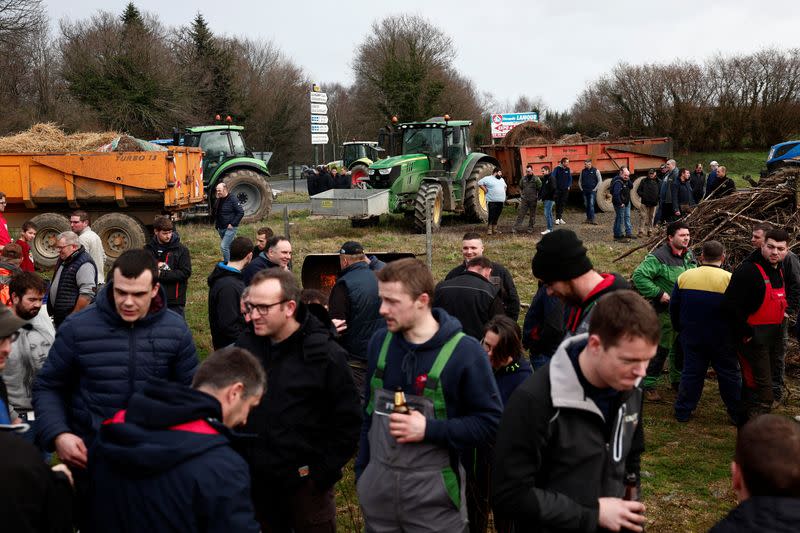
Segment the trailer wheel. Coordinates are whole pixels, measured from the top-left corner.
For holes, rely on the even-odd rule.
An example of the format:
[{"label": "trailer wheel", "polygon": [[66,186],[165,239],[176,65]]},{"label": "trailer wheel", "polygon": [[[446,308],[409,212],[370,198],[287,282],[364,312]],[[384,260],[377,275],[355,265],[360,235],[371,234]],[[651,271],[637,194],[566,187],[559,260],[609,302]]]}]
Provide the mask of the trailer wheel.
[{"label": "trailer wheel", "polygon": [[631,192],[631,201],[632,207],[638,210],[642,207],[641,199],[638,193],[638,189],[641,183],[645,176],[640,176],[634,180],[633,185]]},{"label": "trailer wheel", "polygon": [[464,194],[464,209],[467,216],[473,222],[488,222],[488,203],[486,202],[485,193],[478,185],[479,180],[486,176],[490,175],[494,169],[494,165],[484,161],[476,164],[466,182]]},{"label": "trailer wheel", "polygon": [[147,234],[142,224],[136,218],[120,213],[109,213],[99,217],[93,224],[92,228],[101,239],[107,259],[107,264],[112,263],[124,252],[133,249],[143,248],[147,241]]},{"label": "trailer wheel", "polygon": [[57,236],[61,233],[70,230],[69,218],[56,213],[44,213],[36,216],[30,220],[38,227],[37,232],[31,247],[31,251],[36,266],[41,268],[48,269],[54,267],[58,259],[58,251],[56,247]]},{"label": "trailer wheel", "polygon": [[598,189],[596,197],[596,204],[601,212],[614,212],[613,202],[612,204],[611,185],[612,179],[608,178],[603,180]]},{"label": "trailer wheel", "polygon": [[443,207],[443,194],[441,185],[434,183],[422,183],[415,198],[414,221],[415,228],[418,232],[425,233],[426,229],[426,206],[430,206],[431,222],[432,231],[438,229],[441,223]]},{"label": "trailer wheel", "polygon": [[238,200],[244,211],[244,216],[241,223],[252,223],[260,221],[269,215],[272,204],[272,195],[271,188],[265,176],[249,169],[239,169],[226,174],[223,179],[231,195]]}]

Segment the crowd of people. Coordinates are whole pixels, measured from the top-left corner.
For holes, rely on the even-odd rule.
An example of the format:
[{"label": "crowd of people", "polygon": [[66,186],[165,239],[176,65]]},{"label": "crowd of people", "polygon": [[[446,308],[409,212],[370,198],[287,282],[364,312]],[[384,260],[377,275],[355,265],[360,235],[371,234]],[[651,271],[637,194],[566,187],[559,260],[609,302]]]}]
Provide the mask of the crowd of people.
[{"label": "crowd of people", "polygon": [[[8,263],[7,308],[0,311],[0,459],[5,524],[13,531],[200,531],[330,532],[336,530],[336,484],[352,459],[365,531],[487,531],[491,521],[496,531],[643,531],[647,511],[639,497],[641,456],[645,445],[643,403],[663,401],[658,385],[666,369],[676,393],[674,417],[686,423],[698,408],[709,365],[713,366],[730,422],[739,428],[731,484],[740,504],[713,531],[791,531],[800,517],[800,423],[769,412],[786,399],[783,370],[790,320],[800,309],[800,262],[788,249],[790,238],[783,230],[761,225],[752,228],[753,253],[740,265],[728,265],[721,243],[707,239],[696,259],[691,246],[691,230],[680,217],[666,225],[667,242],[646,256],[629,281],[617,274],[597,271],[577,234],[565,228],[544,232],[531,258],[531,280],[539,286],[519,328],[521,303],[512,274],[487,251],[480,233],[464,234],[460,260],[438,284],[426,264],[412,257],[381,263],[357,241],[345,241],[338,250],[340,272],[329,294],[301,288],[292,270],[291,240],[262,226],[253,240],[238,233],[242,209],[219,183],[216,221],[222,257],[208,277],[208,324],[214,351],[200,363],[184,314],[192,258],[168,217],[157,218],[147,247],[122,253],[104,274],[105,260],[90,253],[89,215],[78,211],[70,218],[73,230],[58,235],[59,259],[49,286],[36,272],[20,269],[24,248],[0,237],[2,268]],[[546,193],[545,217],[561,226],[570,177],[567,161],[540,179],[528,167],[529,192]],[[600,176],[588,160],[580,179],[590,224]],[[679,191],[667,208],[663,202],[650,210],[680,216],[683,197]],[[504,179],[497,173],[482,180],[488,196]],[[26,223],[19,240],[29,243],[37,228]]]},{"label": "crowd of people", "polygon": [[[634,191],[634,180],[629,169],[622,165],[611,180],[609,191],[614,212],[613,237],[615,241],[625,242],[645,236],[650,237],[658,224],[666,224],[682,217],[705,198],[721,198],[736,191],[735,183],[727,175],[727,168],[712,160],[709,173],[705,174],[702,163],[698,163],[694,169],[678,168],[675,159],[669,159],[658,169],[649,169]],[[528,217],[527,233],[533,233],[538,201],[542,201],[546,227],[540,234],[545,235],[553,231],[555,226],[567,224],[564,218],[564,209],[573,181],[569,158],[564,157],[553,170],[547,165],[541,165],[540,176],[536,176],[533,164],[526,164],[525,173],[518,183],[519,197],[517,216],[512,228],[514,233],[525,231],[524,222]],[[478,184],[486,194],[488,212],[488,235],[499,233],[497,226],[506,198],[507,185],[498,167],[491,176],[483,177]],[[597,195],[603,182],[602,174],[593,164],[592,159],[586,159],[577,181],[585,209],[585,224],[596,225]],[[632,197],[633,193],[639,198],[637,232],[631,219]]]}]

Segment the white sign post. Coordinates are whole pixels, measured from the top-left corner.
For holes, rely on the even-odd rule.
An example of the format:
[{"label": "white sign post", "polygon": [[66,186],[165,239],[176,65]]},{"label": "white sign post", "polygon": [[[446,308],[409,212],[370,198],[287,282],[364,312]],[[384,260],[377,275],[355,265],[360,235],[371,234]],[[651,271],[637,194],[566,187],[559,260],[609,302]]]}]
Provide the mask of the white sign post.
[{"label": "white sign post", "polygon": [[528,112],[524,113],[493,113],[491,116],[491,133],[493,139],[499,139],[504,138],[507,133],[514,127],[519,124],[530,121],[539,122],[539,117],[538,112]]},{"label": "white sign post", "polygon": [[[311,145],[323,145],[323,160],[325,157],[325,145],[329,143],[329,138],[327,134],[329,130],[327,113],[328,109],[327,105],[328,97],[327,93],[322,92],[319,86],[315,85],[313,89],[309,94],[311,118]],[[315,162],[318,163],[317,156],[317,150],[315,146]]]}]

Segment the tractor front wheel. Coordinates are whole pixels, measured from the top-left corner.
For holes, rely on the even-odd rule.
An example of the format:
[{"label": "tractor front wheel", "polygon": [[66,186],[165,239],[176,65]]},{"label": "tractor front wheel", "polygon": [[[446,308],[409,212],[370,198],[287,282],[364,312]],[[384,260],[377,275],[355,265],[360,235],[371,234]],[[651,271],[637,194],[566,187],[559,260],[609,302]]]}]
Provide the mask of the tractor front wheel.
[{"label": "tractor front wheel", "polygon": [[430,212],[431,229],[436,230],[440,227],[443,209],[443,193],[441,185],[437,183],[422,183],[415,198],[414,221],[415,230],[421,233],[425,233],[426,229],[426,220]]},{"label": "tractor front wheel", "polygon": [[485,193],[478,185],[479,180],[491,174],[494,169],[494,165],[484,161],[476,164],[466,182],[464,194],[464,210],[468,218],[473,222],[484,223],[488,221],[488,204],[486,200]]}]

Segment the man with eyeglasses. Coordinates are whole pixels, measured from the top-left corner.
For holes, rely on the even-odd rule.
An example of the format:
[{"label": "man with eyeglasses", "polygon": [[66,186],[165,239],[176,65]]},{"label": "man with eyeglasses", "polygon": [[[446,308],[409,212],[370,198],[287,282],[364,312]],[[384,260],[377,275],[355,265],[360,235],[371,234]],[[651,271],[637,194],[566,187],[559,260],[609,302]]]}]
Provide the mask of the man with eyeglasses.
[{"label": "man with eyeglasses", "polygon": [[335,531],[336,507],[334,497],[334,485],[342,476],[341,469],[355,453],[361,425],[361,409],[359,399],[347,361],[347,353],[334,339],[329,328],[316,318],[300,300],[300,290],[293,273],[277,268],[270,268],[255,274],[243,304],[252,327],[240,336],[235,345],[251,351],[263,364],[268,376],[266,392],[260,404],[252,412],[244,431],[258,436],[242,451],[251,468],[254,504],[257,517],[264,530],[274,533]]},{"label": "man with eyeglasses", "polygon": [[246,323],[240,309],[240,300],[246,285],[243,279],[243,272],[252,259],[253,247],[252,241],[246,237],[237,237],[232,241],[230,249],[230,260],[226,263],[219,261],[207,280],[209,288],[208,303],[208,313],[210,330],[214,349],[219,349],[233,344],[246,328]]},{"label": "man with eyeglasses", "polygon": [[4,192],[0,192],[0,252],[5,246],[5,245],[12,241],[9,233],[8,228],[7,222],[4,216],[4,212],[7,205],[7,200],[6,196]]},{"label": "man with eyeglasses", "polygon": [[56,243],[58,258],[47,301],[47,311],[53,319],[56,329],[71,314],[84,308],[93,303],[96,291],[97,268],[91,256],[80,242],[77,234],[71,231],[67,231],[58,235]]}]

